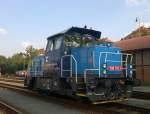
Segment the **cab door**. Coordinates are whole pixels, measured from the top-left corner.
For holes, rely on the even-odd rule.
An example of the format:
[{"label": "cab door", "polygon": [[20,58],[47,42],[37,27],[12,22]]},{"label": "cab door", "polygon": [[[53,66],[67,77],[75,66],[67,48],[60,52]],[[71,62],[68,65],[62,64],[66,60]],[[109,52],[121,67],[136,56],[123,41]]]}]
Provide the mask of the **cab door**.
[{"label": "cab door", "polygon": [[47,52],[46,61],[47,59],[48,65],[48,71],[50,75],[59,75],[60,77],[60,70],[61,64],[60,66],[61,58],[63,53],[62,42],[63,38],[64,37],[61,36],[57,37],[49,39],[46,50]]}]

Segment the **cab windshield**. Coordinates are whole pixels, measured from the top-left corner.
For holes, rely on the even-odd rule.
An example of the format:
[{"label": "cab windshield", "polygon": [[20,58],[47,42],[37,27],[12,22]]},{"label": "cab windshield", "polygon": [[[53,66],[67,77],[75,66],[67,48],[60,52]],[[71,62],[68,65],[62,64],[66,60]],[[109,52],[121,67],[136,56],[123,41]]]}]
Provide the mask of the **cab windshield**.
[{"label": "cab windshield", "polygon": [[94,45],[95,41],[95,38],[91,37],[93,36],[88,35],[84,35],[82,38],[82,45],[83,47],[87,47],[93,45]]},{"label": "cab windshield", "polygon": [[95,38],[91,37],[93,36],[87,35],[80,36],[78,35],[73,35],[75,36],[71,35],[66,35],[64,41],[65,46],[68,47],[86,47],[94,45],[95,41]]}]

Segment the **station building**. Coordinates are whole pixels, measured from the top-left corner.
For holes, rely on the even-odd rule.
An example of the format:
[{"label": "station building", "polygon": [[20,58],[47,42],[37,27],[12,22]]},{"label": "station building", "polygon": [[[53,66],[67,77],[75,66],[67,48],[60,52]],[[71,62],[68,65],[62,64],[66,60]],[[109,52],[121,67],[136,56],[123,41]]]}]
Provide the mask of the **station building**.
[{"label": "station building", "polygon": [[133,54],[133,63],[135,70],[134,76],[135,75],[138,80],[139,78],[142,82],[149,83],[150,83],[150,36],[145,36],[143,37],[135,37],[128,39],[124,39],[113,43],[114,46],[119,47],[123,50],[121,51],[125,53],[129,53]]}]

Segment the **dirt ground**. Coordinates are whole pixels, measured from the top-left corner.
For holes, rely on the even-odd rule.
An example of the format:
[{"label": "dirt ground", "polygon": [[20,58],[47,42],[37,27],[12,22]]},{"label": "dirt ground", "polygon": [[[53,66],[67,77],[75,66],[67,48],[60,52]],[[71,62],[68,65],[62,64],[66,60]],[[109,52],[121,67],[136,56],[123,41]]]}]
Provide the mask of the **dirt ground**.
[{"label": "dirt ground", "polygon": [[1,107],[0,108],[0,114],[10,114],[6,111],[7,110]]},{"label": "dirt ground", "polygon": [[3,106],[0,105],[0,114],[16,114],[16,113],[11,111],[11,110],[8,109]]}]

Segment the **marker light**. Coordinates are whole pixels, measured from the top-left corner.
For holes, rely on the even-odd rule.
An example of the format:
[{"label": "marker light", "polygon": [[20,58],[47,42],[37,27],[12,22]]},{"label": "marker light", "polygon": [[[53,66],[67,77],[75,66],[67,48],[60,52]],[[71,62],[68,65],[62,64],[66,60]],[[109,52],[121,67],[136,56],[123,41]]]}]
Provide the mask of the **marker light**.
[{"label": "marker light", "polygon": [[130,74],[134,73],[132,72],[134,71],[130,70]]},{"label": "marker light", "polygon": [[106,68],[106,64],[104,62],[103,67],[104,68]]},{"label": "marker light", "polygon": [[106,74],[106,70],[103,70],[103,74]]}]

